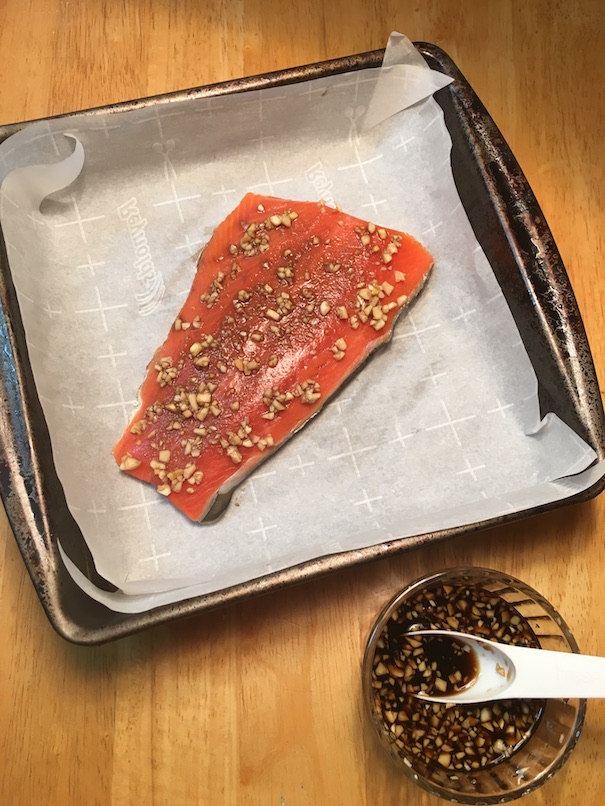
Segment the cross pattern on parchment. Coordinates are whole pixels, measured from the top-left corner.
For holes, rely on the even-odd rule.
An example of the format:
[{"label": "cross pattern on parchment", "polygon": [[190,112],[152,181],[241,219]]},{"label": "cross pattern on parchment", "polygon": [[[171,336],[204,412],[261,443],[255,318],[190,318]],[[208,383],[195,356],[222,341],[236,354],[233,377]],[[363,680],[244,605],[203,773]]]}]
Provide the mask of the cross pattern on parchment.
[{"label": "cross pattern on parchment", "polygon": [[367,492],[365,488],[362,488],[363,498],[359,501],[353,503],[354,506],[360,506],[364,505],[367,506],[369,512],[373,514],[374,510],[372,504],[373,502],[383,500],[383,496],[379,495],[380,496],[369,497]]},{"label": "cross pattern on parchment", "polygon": [[[149,486],[141,483],[137,485],[142,502],[133,504],[120,506],[117,509],[122,512],[133,511],[139,510],[144,516],[148,530],[151,530],[152,526],[149,514],[149,507],[154,506],[160,503],[162,498],[155,490],[151,490]],[[148,490],[152,495],[151,499],[147,497]]]},{"label": "cross pattern on parchment", "polygon": [[89,127],[94,131],[103,131],[107,140],[110,138],[109,131],[120,128],[119,124],[109,126],[107,123],[107,119],[104,115],[99,118],[100,122],[100,126]]},{"label": "cross pattern on parchment", "polygon": [[91,500],[92,507],[85,510],[88,513],[94,515],[97,526],[99,522],[98,514],[106,514],[107,510],[105,507],[98,507],[94,499]]},{"label": "cross pattern on parchment", "polygon": [[201,111],[208,114],[209,118],[214,116],[214,111],[224,108],[224,104],[216,104],[216,98],[211,96],[198,100],[205,104],[205,107],[200,110]]},{"label": "cross pattern on parchment", "polygon": [[433,125],[443,117],[442,113],[440,110],[427,124],[422,131],[426,131]]},{"label": "cross pattern on parchment", "polygon": [[[65,132],[55,132],[50,130],[48,131],[29,139],[25,142],[28,144],[35,142],[42,139],[50,138],[52,145],[56,155],[59,156],[60,152],[56,141],[56,137],[60,135],[65,135]],[[76,133],[80,130],[76,129],[70,129],[68,133]]]},{"label": "cross pattern on parchment", "polygon": [[70,411],[73,417],[77,416],[76,415],[76,411],[82,410],[86,409],[84,405],[74,405],[71,395],[67,395],[66,398],[68,401],[68,403],[62,403],[62,408],[66,409]]},{"label": "cross pattern on parchment", "polygon": [[85,229],[83,224],[104,219],[107,216],[103,215],[90,216],[85,218],[82,216],[76,199],[73,196],[70,200],[74,210],[75,216],[74,220],[55,223],[55,228],[62,228],[72,226],[76,226],[79,228],[82,239],[84,243],[88,243],[88,241]]},{"label": "cross pattern on parchment", "polygon": [[497,405],[495,408],[488,410],[488,414],[496,413],[500,413],[503,420],[506,419],[505,412],[509,409],[513,408],[515,404],[513,403],[506,404],[502,404],[497,397],[496,400]]},{"label": "cross pattern on parchment", "polygon": [[19,209],[19,207],[18,203],[13,200],[6,192],[7,191],[3,189],[1,193],[1,198],[2,202],[6,201],[7,202],[12,206],[17,209]]},{"label": "cross pattern on parchment", "polygon": [[127,303],[124,303],[112,305],[103,305],[98,287],[95,285],[95,294],[97,302],[97,307],[86,309],[79,309],[74,312],[78,314],[85,314],[100,313],[103,327],[105,332],[109,331],[106,315],[106,312],[127,307]]},{"label": "cross pattern on parchment", "polygon": [[89,269],[91,276],[95,276],[95,267],[100,267],[105,265],[105,261],[93,262],[91,255],[87,252],[87,261],[88,262],[76,265],[76,269]]},{"label": "cross pattern on parchment", "polygon": [[357,122],[362,118],[366,108],[362,106],[354,106],[344,111],[345,116],[350,122],[349,131],[347,141],[350,147],[354,144],[358,144],[362,141],[358,131]]},{"label": "cross pattern on parchment", "polygon": [[306,82],[307,88],[302,92],[298,94],[298,97],[302,97],[306,96],[309,102],[313,100],[312,96],[316,94],[324,94],[327,92],[327,88],[323,82],[318,86],[313,87],[315,82],[311,81]]},{"label": "cross pattern on parchment", "polygon": [[389,440],[387,444],[393,444],[398,443],[405,447],[405,440],[410,438],[414,436],[414,433],[409,433],[402,436],[400,429],[399,424],[396,424],[395,429],[397,436],[395,439]]},{"label": "cross pattern on parchment", "polygon": [[116,378],[116,382],[118,389],[119,400],[109,403],[96,404],[96,409],[108,409],[121,408],[124,416],[125,424],[128,424],[132,411],[139,401],[135,400],[126,400],[124,396],[122,385],[120,380]]},{"label": "cross pattern on parchment", "polygon": [[[457,201],[453,208],[448,212],[446,217],[449,218],[456,214],[462,207],[462,203],[459,201]],[[477,251],[481,251],[481,246],[474,248],[473,252],[476,253]],[[448,160],[449,162],[449,158],[448,156]]]},{"label": "cross pattern on parchment", "polygon": [[333,402],[330,406],[335,408],[340,417],[343,413],[342,405],[352,402],[350,398],[345,398],[341,399],[339,398]]},{"label": "cross pattern on parchment", "polygon": [[468,320],[472,315],[477,313],[477,310],[475,308],[465,311],[460,305],[458,309],[461,313],[452,319],[453,323],[460,320],[464,320],[464,324],[468,327]]},{"label": "cross pattern on parchment", "polygon": [[191,240],[188,234],[185,234],[185,243],[177,245],[176,249],[187,249],[191,257],[197,250],[197,246],[202,245],[206,242],[200,239],[195,240]]},{"label": "cross pattern on parchment", "polygon": [[379,215],[378,205],[381,205],[387,203],[387,199],[377,200],[374,199],[374,195],[371,193],[369,193],[370,202],[361,205],[362,208],[372,207],[373,210],[376,215]]},{"label": "cross pattern on parchment", "polygon": [[51,308],[50,303],[47,301],[45,305],[40,309],[44,312],[49,316],[49,318],[53,319],[55,315],[60,315],[64,312],[61,310]]},{"label": "cross pattern on parchment", "polygon": [[399,142],[391,147],[393,151],[403,148],[406,154],[408,150],[407,146],[415,140],[415,136],[410,137],[405,140],[403,139],[403,135],[399,135]]},{"label": "cross pattern on parchment", "polygon": [[7,251],[12,251],[14,252],[21,257],[23,257],[24,256],[20,249],[15,245],[11,242],[5,239],[5,241],[4,241]]},{"label": "cross pattern on parchment", "polygon": [[250,490],[251,491],[254,505],[258,505],[258,499],[255,487],[255,482],[261,480],[259,479],[270,477],[276,475],[276,471],[266,471],[262,473],[255,473],[253,478],[249,478],[247,485]]},{"label": "cross pattern on parchment", "polygon": [[108,343],[108,353],[96,356],[100,360],[105,359],[109,359],[111,362],[113,367],[116,368],[117,366],[116,358],[121,357],[125,357],[129,354],[125,351],[117,353],[115,352],[111,343]]},{"label": "cross pattern on parchment", "polygon": [[461,447],[462,445],[456,426],[461,423],[475,419],[477,415],[475,414],[457,418],[452,418],[444,401],[442,399],[440,402],[446,418],[444,422],[428,427],[424,430],[429,431],[445,428],[450,428],[457,445]]},{"label": "cross pattern on parchment", "polygon": [[249,101],[244,102],[243,106],[253,105],[257,105],[259,113],[259,120],[262,121],[264,120],[264,105],[271,102],[285,99],[287,97],[284,95],[273,95],[267,98],[262,92],[258,94],[256,99]]},{"label": "cross pattern on parchment", "polygon": [[314,466],[316,462],[307,462],[303,463],[299,454],[296,458],[298,463],[287,468],[290,471],[295,471],[300,470],[304,478],[306,475],[305,468]]},{"label": "cross pattern on parchment", "polygon": [[342,171],[352,169],[359,169],[363,180],[366,185],[368,184],[368,177],[365,169],[365,165],[369,165],[383,158],[382,153],[362,161],[357,144],[355,142],[353,149],[356,159],[352,164],[341,166],[337,170]]},{"label": "cross pattern on parchment", "polygon": [[37,304],[34,299],[27,295],[18,288],[15,285],[15,290],[19,300],[24,300],[35,306],[37,305]]},{"label": "cross pattern on parchment", "polygon": [[432,366],[429,366],[429,374],[421,379],[423,381],[431,381],[434,387],[438,387],[437,381],[438,379],[447,375],[447,372],[443,372],[437,373],[434,371]]},{"label": "cross pattern on parchment", "polygon": [[438,228],[443,226],[443,221],[435,222],[435,223],[431,221],[428,228],[421,233],[424,235],[432,235],[432,236],[436,235]]},{"label": "cross pattern on parchment", "polygon": [[372,445],[359,448],[354,448],[347,428],[343,426],[342,429],[348,449],[347,451],[328,457],[328,461],[334,461],[344,459],[350,459],[353,465],[356,474],[358,478],[361,478],[361,473],[357,461],[357,456],[376,449],[376,445]]},{"label": "cross pattern on parchment", "polygon": [[409,313],[406,319],[406,324],[409,323],[410,327],[407,331],[401,332],[394,336],[392,340],[395,341],[413,336],[416,340],[418,345],[420,348],[422,353],[426,353],[426,350],[420,336],[425,333],[440,327],[440,323],[427,326],[419,329],[417,326],[413,316]]},{"label": "cross pattern on parchment", "polygon": [[591,450],[588,446],[584,445],[582,448],[582,455],[570,466],[563,472],[561,473],[561,477],[565,477],[573,474],[581,465],[585,463],[590,456]]},{"label": "cross pattern on parchment", "polygon": [[266,160],[263,160],[262,163],[266,181],[250,186],[250,190],[258,190],[262,188],[268,188],[269,195],[276,195],[275,186],[287,183],[291,183],[294,179],[290,178],[276,180],[272,180],[271,178]]},{"label": "cross pattern on parchment", "polygon": [[139,559],[138,563],[151,562],[154,564],[154,570],[159,572],[159,564],[158,560],[167,557],[171,556],[171,552],[157,553],[155,544],[151,542],[150,546],[151,550],[151,554],[150,556]]},{"label": "cross pattern on parchment", "polygon": [[366,83],[376,83],[377,77],[376,73],[372,73],[367,77],[363,77],[364,73],[361,71],[356,71],[355,77],[346,81],[335,84],[333,88],[337,89],[355,87],[354,103],[357,102],[360,85]]},{"label": "cross pattern on parchment", "polygon": [[27,214],[27,218],[33,222],[34,226],[34,230],[37,231],[40,226],[43,230],[47,225],[45,220],[35,215],[35,211],[32,212]]},{"label": "cross pattern on parchment", "polygon": [[153,114],[149,117],[141,118],[132,122],[136,124],[142,124],[150,122],[156,122],[158,126],[158,131],[161,138],[163,141],[165,139],[162,121],[165,119],[178,116],[185,114],[185,110],[179,111],[164,111],[160,112],[159,108],[156,106],[152,108]]},{"label": "cross pattern on parchment", "polygon": [[223,197],[223,201],[228,202],[227,194],[235,194],[237,191],[234,189],[225,189],[225,188],[222,182],[221,186],[219,191],[215,191],[210,195],[215,195],[219,196],[219,195]]},{"label": "cross pattern on parchment", "polygon": [[490,517],[497,517],[515,512],[518,510],[514,505],[507,501],[500,501],[499,499],[491,498],[483,491],[481,491],[480,494],[484,500],[492,501],[494,503],[502,503],[504,506],[490,514]]},{"label": "cross pattern on parchment", "polygon": [[201,194],[196,194],[179,196],[175,183],[171,178],[170,183],[172,194],[170,198],[164,201],[153,203],[153,207],[161,207],[174,204],[178,211],[180,222],[184,223],[185,219],[183,213],[182,202],[196,200],[200,198]]},{"label": "cross pattern on parchment", "polygon": [[486,300],[486,305],[488,305],[492,304],[498,300],[502,300],[502,293],[503,292],[499,291],[491,297]]},{"label": "cross pattern on parchment", "polygon": [[15,285],[15,289],[18,299],[26,301],[35,307],[38,308],[48,315],[52,319],[56,315],[61,315],[63,311],[51,308],[50,303],[47,301],[44,306],[40,304],[35,300],[21,291]]},{"label": "cross pattern on parchment", "polygon": [[463,475],[467,474],[471,475],[474,481],[478,481],[478,478],[475,471],[483,469],[486,467],[484,464],[480,465],[472,466],[470,462],[467,457],[464,457],[465,465],[466,465],[465,469],[456,472],[457,475]]},{"label": "cross pattern on parchment", "polygon": [[277,529],[277,524],[269,525],[265,525],[261,516],[258,519],[260,525],[259,528],[247,531],[247,534],[251,535],[260,534],[262,537],[263,541],[267,541],[267,532],[273,529]]},{"label": "cross pattern on parchment", "polygon": [[276,138],[272,135],[265,135],[261,129],[260,133],[260,137],[249,141],[251,143],[259,143],[261,151],[264,150],[264,145],[266,140],[271,140]]}]

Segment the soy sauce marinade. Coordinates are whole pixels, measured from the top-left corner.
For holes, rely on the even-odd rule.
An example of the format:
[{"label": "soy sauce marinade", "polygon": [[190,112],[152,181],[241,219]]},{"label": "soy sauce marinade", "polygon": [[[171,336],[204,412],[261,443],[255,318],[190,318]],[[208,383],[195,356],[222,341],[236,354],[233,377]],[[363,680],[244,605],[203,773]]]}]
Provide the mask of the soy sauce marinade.
[{"label": "soy sauce marinade", "polygon": [[477,655],[459,641],[440,636],[422,635],[411,634],[402,636],[399,653],[400,659],[404,661],[403,670],[403,679],[406,684],[429,695],[444,696],[456,693],[469,687],[475,679],[479,671]]},{"label": "soy sauce marinade", "polygon": [[451,705],[422,702],[413,695],[421,690],[440,696],[466,688],[477,674],[474,655],[453,641],[430,636],[413,636],[413,629],[447,629],[471,633],[488,639],[523,646],[538,647],[538,642],[528,623],[515,608],[497,595],[479,587],[468,585],[462,580],[454,584],[439,582],[419,592],[391,615],[378,641],[373,663],[372,682],[376,711],[389,738],[403,758],[415,759],[430,765],[437,764],[450,771],[472,771],[496,764],[510,756],[529,738],[542,712],[544,701],[509,700],[469,705]]}]

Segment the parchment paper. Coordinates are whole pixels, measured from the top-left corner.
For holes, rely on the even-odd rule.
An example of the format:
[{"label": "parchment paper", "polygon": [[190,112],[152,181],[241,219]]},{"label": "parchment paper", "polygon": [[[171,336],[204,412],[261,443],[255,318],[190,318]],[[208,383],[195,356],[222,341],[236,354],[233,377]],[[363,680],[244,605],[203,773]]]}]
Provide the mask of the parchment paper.
[{"label": "parchment paper", "polygon": [[[462,209],[450,171],[450,141],[439,106],[429,96],[450,80],[430,70],[405,36],[391,36],[383,68],[240,95],[175,103],[132,112],[33,124],[0,146],[3,175],[0,214],[38,392],[51,436],[56,467],[71,510],[92,553],[98,572],[121,590],[112,594],[98,590],[65,558],[75,578],[93,596],[116,610],[132,612],[227,587],[313,558],[490,517],[561,499],[590,485],[601,472],[594,451],[552,413],[539,422],[536,377],[502,293]],[[213,525],[192,524],[149,486],[118,472],[110,451],[130,417],[147,364],[184,301],[193,278],[196,255],[213,230],[249,189],[293,199],[337,201],[346,212],[412,233],[434,254],[435,268],[427,288],[395,329],[393,341],[309,424],[240,486],[227,513]]]}]

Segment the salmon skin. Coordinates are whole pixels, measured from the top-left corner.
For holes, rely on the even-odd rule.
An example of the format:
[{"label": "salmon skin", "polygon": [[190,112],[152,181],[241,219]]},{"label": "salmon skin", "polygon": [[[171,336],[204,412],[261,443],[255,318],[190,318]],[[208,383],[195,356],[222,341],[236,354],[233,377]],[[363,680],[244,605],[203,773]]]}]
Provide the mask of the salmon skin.
[{"label": "salmon skin", "polygon": [[167,337],[151,361],[140,391],[141,404],[112,452],[121,470],[152,485],[193,521],[204,520],[218,495],[227,493],[292,434],[302,427],[322,406],[374,349],[390,339],[396,318],[423,285],[434,263],[428,251],[409,235],[349,216],[320,202],[298,202],[248,193],[237,208],[219,225],[200,257],[192,288]]}]

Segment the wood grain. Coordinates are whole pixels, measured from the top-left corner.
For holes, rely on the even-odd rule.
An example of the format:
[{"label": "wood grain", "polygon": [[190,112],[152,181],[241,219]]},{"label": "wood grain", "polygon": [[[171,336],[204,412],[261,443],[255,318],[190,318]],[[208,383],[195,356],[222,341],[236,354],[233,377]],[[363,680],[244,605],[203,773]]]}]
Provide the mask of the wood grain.
[{"label": "wood grain", "polygon": [[[13,806],[81,804],[171,804],[218,804],[284,806],[438,804],[392,769],[363,722],[359,690],[360,661],[369,626],[381,606],[407,581],[423,573],[458,563],[489,566],[515,574],[540,590],[564,615],[585,652],[605,654],[605,634],[600,633],[605,607],[604,497],[508,527],[455,540],[283,591],[258,600],[93,649],[69,646],[52,631],[41,609],[4,516],[0,520],[0,803]],[[364,0],[275,4],[253,0],[202,2],[195,0],[4,0],[0,6],[0,121],[9,123],[383,47],[391,29],[440,46],[456,61],[500,126],[532,184],[566,263],[583,315],[600,378],[605,364],[602,268],[605,256],[605,88],[603,49],[605,13],[601,0],[573,3],[517,0],[421,2]],[[581,741],[565,768],[525,803],[529,804],[602,803],[605,797],[605,767],[601,762],[605,733],[605,704],[591,701]]]}]

